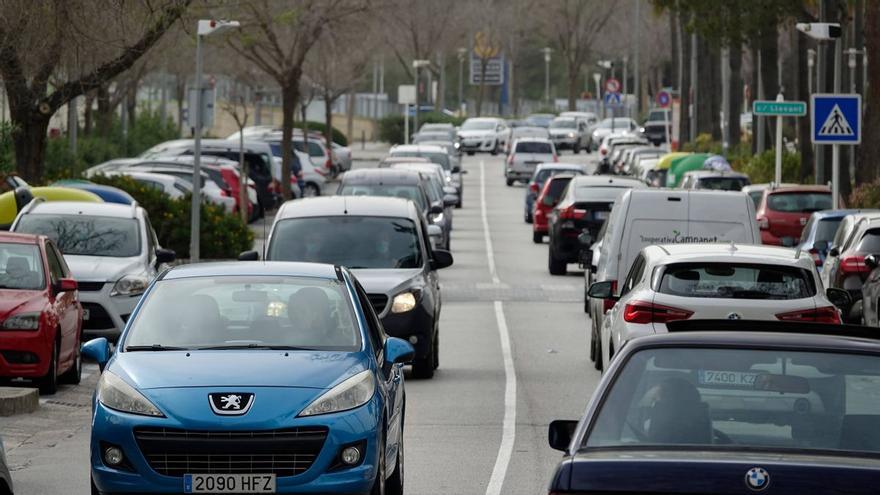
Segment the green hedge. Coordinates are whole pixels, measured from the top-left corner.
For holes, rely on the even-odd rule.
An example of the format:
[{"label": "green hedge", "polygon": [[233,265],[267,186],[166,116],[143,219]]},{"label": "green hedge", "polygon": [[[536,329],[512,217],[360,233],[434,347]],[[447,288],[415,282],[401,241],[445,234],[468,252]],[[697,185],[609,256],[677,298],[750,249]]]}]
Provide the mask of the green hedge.
[{"label": "green hedge", "polygon": [[[321,133],[322,135],[325,133],[326,127],[325,123],[310,121],[306,121],[305,123],[299,122],[295,123],[294,128],[304,129],[307,127],[308,131]],[[340,130],[333,126],[331,140],[336,143],[343,146],[348,146],[348,139]]]},{"label": "green hedge", "polygon": [[[379,140],[392,144],[401,144],[405,142],[404,133],[405,119],[403,115],[389,115],[379,121]],[[450,123],[456,126],[461,125],[464,119],[449,116],[441,112],[428,112],[424,113],[420,113],[420,125],[424,123]],[[410,128],[410,134],[414,134],[416,130]],[[410,126],[414,123],[410,119]]]},{"label": "green hedge", "polygon": [[[189,258],[191,206],[191,196],[175,200],[163,192],[142,184],[126,176],[98,176],[91,179],[96,183],[108,185],[124,190],[133,196],[138,203],[146,209],[162,246],[174,250],[179,258]],[[252,248],[254,236],[253,231],[243,223],[238,215],[227,213],[221,206],[202,202],[200,227],[201,235],[201,257],[205,259],[236,259],[239,253]]]},{"label": "green hedge", "polygon": [[851,194],[846,205],[851,208],[872,209],[880,207],[880,178],[872,182],[862,184],[855,188]]},{"label": "green hedge", "polygon": [[[775,150],[771,149],[752,157],[748,160],[739,165],[732,161],[735,169],[748,175],[752,183],[765,183],[774,181],[775,177]],[[800,157],[799,153],[791,153],[783,150],[782,165],[782,178],[783,182],[792,183],[800,183]]]}]

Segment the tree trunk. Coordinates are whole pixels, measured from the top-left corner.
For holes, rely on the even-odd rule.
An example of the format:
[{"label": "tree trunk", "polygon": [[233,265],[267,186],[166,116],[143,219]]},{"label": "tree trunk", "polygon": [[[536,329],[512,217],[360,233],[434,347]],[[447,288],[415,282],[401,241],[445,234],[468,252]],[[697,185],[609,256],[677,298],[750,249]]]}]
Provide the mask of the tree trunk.
[{"label": "tree trunk", "polygon": [[[800,101],[809,101],[809,79],[812,75],[809,70],[807,60],[807,52],[808,44],[805,36],[793,29],[792,36],[792,49],[795,54],[794,60],[795,64],[791,72],[795,80],[795,84],[789,94],[794,94],[796,99]],[[801,162],[799,176],[800,182],[805,183],[807,178],[813,175],[814,158],[813,147],[811,140],[810,118],[805,116],[796,119],[796,124],[800,158]]]},{"label": "tree trunk", "polygon": [[678,58],[679,66],[680,115],[679,122],[679,149],[683,143],[688,141],[690,132],[689,109],[691,102],[690,90],[691,86],[689,65],[691,48],[691,43],[684,29],[687,20],[679,14],[678,19],[679,24],[677,29],[678,37],[676,41],[679,46],[680,54]]},{"label": "tree trunk", "polygon": [[42,172],[47,136],[47,132],[51,116],[43,114],[25,107],[13,106],[10,109],[10,117],[14,128],[12,135],[17,171],[22,178],[30,184],[37,185],[43,182]]},{"label": "tree trunk", "polygon": [[110,99],[110,95],[108,87],[106,85],[102,85],[97,91],[97,110],[96,112],[97,134],[102,137],[108,137],[112,128],[113,122],[113,111]]},{"label": "tree trunk", "polygon": [[186,82],[185,78],[177,77],[177,81],[175,87],[175,93],[177,112],[177,119],[178,135],[181,135],[183,131],[183,121],[184,123],[183,113],[184,101],[186,97]]},{"label": "tree trunk", "polygon": [[[476,116],[480,118],[482,111],[482,105],[484,100],[485,94],[485,78],[487,67],[488,60],[481,57],[480,64],[480,72],[481,76],[479,88],[478,97],[476,105]],[[418,101],[417,104],[418,107]]]},{"label": "tree trunk", "polygon": [[292,141],[294,118],[299,97],[298,91],[299,77],[287,79],[286,84],[281,88],[282,94],[282,148],[281,185],[282,195],[285,200],[290,200],[292,196],[291,182]]},{"label": "tree trunk", "polygon": [[324,102],[325,100],[325,130],[324,135],[326,148],[332,157],[332,106],[336,99],[325,94]]},{"label": "tree trunk", "polygon": [[83,135],[86,136],[92,135],[91,134],[93,126],[93,107],[95,96],[95,92],[90,92],[85,95],[84,102],[84,116]]},{"label": "tree trunk", "polygon": [[743,104],[742,56],[742,45],[736,45],[729,48],[730,86],[729,108],[725,109],[729,133],[730,145],[731,149],[735,149],[741,142],[741,131],[740,116],[742,112]]},{"label": "tree trunk", "polygon": [[127,107],[126,112],[126,116],[128,120],[128,128],[130,133],[134,129],[136,120],[137,108],[137,91],[138,86],[136,81],[132,81],[132,82],[127,90],[127,97],[125,101]]},{"label": "tree trunk", "polygon": [[346,114],[347,119],[346,126],[346,135],[350,143],[353,141],[353,129],[354,107],[355,95],[353,91],[349,91],[347,95],[346,102]]},{"label": "tree trunk", "polygon": [[[779,75],[777,62],[778,54],[778,33],[775,26],[771,29],[767,29],[761,34],[759,39],[761,55],[761,82],[763,86],[763,95],[765,100],[775,100],[780,90],[778,80]],[[775,141],[775,125],[777,119],[764,117],[765,123],[764,127],[765,135],[765,142],[768,146]]]},{"label": "tree trunk", "polygon": [[[877,159],[880,154],[880,139],[875,138],[880,135],[880,61],[870,60],[866,68],[868,81],[868,85],[865,89],[865,109],[864,114],[863,135],[867,137],[858,148],[860,165],[857,169],[857,184],[863,184],[875,180],[880,174],[878,170],[880,163]],[[872,1],[865,2],[865,48],[869,54],[880,54],[880,2]]]},{"label": "tree trunk", "polygon": [[511,59],[509,63],[508,83],[511,114],[515,116],[519,115],[519,93],[516,86],[517,82],[515,78],[516,74],[516,64],[511,55]]},{"label": "tree trunk", "polygon": [[567,103],[569,111],[576,111],[576,102],[578,91],[579,67],[575,67],[573,63],[569,63],[568,67],[567,84]]}]

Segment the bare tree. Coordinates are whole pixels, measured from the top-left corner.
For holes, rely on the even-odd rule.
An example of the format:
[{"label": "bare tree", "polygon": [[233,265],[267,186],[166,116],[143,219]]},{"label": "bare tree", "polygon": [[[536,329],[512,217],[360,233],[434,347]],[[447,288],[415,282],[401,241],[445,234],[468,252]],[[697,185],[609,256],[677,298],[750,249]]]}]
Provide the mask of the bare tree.
[{"label": "bare tree", "polygon": [[[289,144],[292,139],[294,116],[300,97],[300,85],[306,57],[316,42],[326,30],[331,30],[344,19],[366,13],[372,7],[372,0],[246,0],[237,4],[235,15],[242,24],[240,33],[229,36],[229,44],[232,49],[257,66],[277,83],[281,90],[282,102],[282,141]],[[290,146],[285,144],[282,148],[282,191],[286,200],[291,198],[290,174],[292,155]]]},{"label": "bare tree", "polygon": [[248,222],[248,208],[245,206],[248,204],[247,187],[244,187],[248,173],[248,164],[244,157],[245,152],[244,141],[244,128],[248,125],[249,113],[248,109],[249,101],[248,96],[250,87],[237,81],[233,86],[233,90],[226,101],[221,105],[221,109],[232,117],[239,131],[239,170],[242,180],[238,198],[239,212],[242,220],[246,225]]},{"label": "bare tree", "polygon": [[542,7],[534,11],[542,12],[543,30],[550,35],[566,65],[567,71],[568,110],[575,110],[575,103],[578,92],[578,83],[582,68],[589,59],[593,46],[602,30],[617,8],[616,2],[601,0],[545,0]]},{"label": "bare tree", "polygon": [[[109,2],[96,2],[84,0],[0,0],[0,74],[4,80],[14,130],[13,139],[18,171],[28,180],[39,181],[42,177],[46,135],[51,116],[73,98],[100,87],[129,68],[153,46],[187,9],[192,0]],[[58,81],[50,91],[49,82],[54,75]],[[61,63],[72,58],[78,63]],[[90,50],[99,45],[103,50]],[[107,58],[99,56],[111,51]]]},{"label": "bare tree", "polygon": [[323,100],[325,108],[325,140],[327,149],[331,151],[332,133],[332,107],[339,98],[350,91],[364,79],[366,65],[369,61],[368,53],[373,49],[372,45],[357,39],[351,34],[355,32],[344,28],[332,33],[327,33],[323,36],[310,56],[308,66],[308,72],[319,97]]}]

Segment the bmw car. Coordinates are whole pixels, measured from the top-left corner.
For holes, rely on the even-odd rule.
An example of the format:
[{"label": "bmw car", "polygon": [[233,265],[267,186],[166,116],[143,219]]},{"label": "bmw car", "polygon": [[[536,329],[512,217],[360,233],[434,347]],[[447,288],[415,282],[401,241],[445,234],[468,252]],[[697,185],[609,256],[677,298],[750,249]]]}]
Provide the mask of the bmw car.
[{"label": "bmw car", "polygon": [[548,434],[551,447],[565,452],[550,481],[550,494],[737,494],[876,493],[880,470],[880,346],[875,329],[840,325],[746,320],[697,320],[669,322],[669,333],[639,338],[627,344],[615,358],[580,421],[552,421]]},{"label": "bmw car", "polygon": [[95,339],[83,346],[84,355],[96,360],[103,371],[94,397],[90,450],[92,494],[136,493],[304,493],[401,494],[403,490],[403,432],[405,403],[402,363],[413,358],[413,349],[409,342],[386,336],[364,290],[347,269],[326,264],[253,262],[190,265],[166,271],[147,289],[112,354],[106,339]]}]

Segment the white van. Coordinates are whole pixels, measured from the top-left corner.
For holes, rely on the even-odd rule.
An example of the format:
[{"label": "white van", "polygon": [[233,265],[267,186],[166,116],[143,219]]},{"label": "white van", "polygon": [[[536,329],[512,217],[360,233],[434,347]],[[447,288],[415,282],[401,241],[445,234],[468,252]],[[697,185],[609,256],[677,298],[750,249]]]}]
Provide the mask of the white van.
[{"label": "white van", "polygon": [[[655,189],[631,189],[623,194],[614,205],[605,226],[598,263],[586,271],[585,282],[618,281],[620,275],[625,275],[641,249],[649,245],[666,244],[734,242],[738,244],[761,244],[760,234],[755,218],[754,204],[747,194],[741,192]],[[611,307],[606,307],[606,300],[589,300],[594,340],[605,313]]]}]

